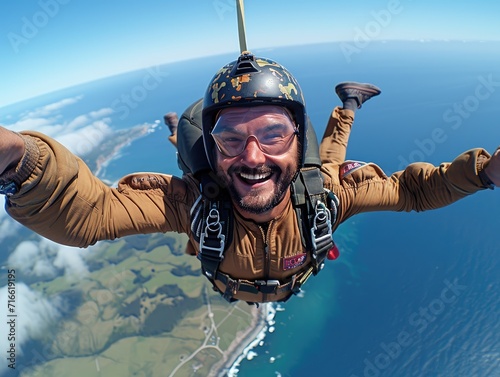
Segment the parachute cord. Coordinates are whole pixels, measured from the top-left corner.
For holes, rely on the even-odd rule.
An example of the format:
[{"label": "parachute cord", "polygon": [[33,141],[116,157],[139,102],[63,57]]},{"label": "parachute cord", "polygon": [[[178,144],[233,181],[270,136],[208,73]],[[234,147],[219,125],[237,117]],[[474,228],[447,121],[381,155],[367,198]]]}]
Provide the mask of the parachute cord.
[{"label": "parachute cord", "polygon": [[246,36],[245,26],[244,9],[244,0],[236,0],[237,6],[238,25],[239,39],[241,54],[242,52],[247,51]]}]

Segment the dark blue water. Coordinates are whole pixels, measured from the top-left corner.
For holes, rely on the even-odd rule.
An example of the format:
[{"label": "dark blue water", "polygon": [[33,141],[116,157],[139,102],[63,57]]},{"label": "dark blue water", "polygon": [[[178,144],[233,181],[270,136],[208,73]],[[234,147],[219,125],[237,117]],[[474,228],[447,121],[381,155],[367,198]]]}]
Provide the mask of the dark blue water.
[{"label": "dark blue water", "polygon": [[[420,214],[376,213],[357,216],[339,229],[337,237],[344,251],[340,260],[329,264],[323,273],[307,282],[305,298],[290,300],[276,316],[276,331],[268,335],[263,346],[256,349],[259,357],[241,363],[239,376],[371,376],[500,376],[499,288],[500,259],[497,235],[500,198],[497,192],[483,192],[445,209]],[[307,70],[305,89],[312,93],[329,89],[322,97],[308,96],[312,117],[335,102],[332,88],[335,82],[349,80],[374,82],[383,89],[382,95],[370,101],[358,113],[348,151],[349,158],[376,162],[389,174],[408,163],[423,160],[436,164],[452,159],[464,150],[482,146],[493,152],[499,143],[500,63],[497,46],[402,45],[396,46],[380,45],[365,52],[350,64],[343,64],[340,56],[322,61],[318,54],[321,75],[315,75],[307,66],[315,59],[300,60],[302,71]],[[322,121],[314,119],[317,130]]]},{"label": "dark blue water", "polygon": [[[341,226],[336,237],[341,249],[341,259],[329,263],[323,272],[307,281],[304,297],[291,299],[276,316],[276,331],[267,335],[263,345],[256,348],[257,358],[241,362],[239,376],[370,376],[500,376],[499,274],[498,217],[500,197],[497,191],[477,194],[447,208],[419,214],[377,213],[359,215]],[[445,43],[395,43],[373,43],[347,60],[338,44],[331,44],[255,52],[281,62],[295,74],[305,93],[310,116],[320,136],[330,111],[338,102],[333,88],[337,82],[349,80],[372,82],[382,88],[382,95],[371,100],[358,112],[348,151],[348,158],[378,163],[388,175],[413,161],[425,160],[434,164],[450,160],[466,149],[481,146],[492,152],[500,142],[500,43],[479,44]],[[76,107],[65,108],[63,116],[68,119],[84,112],[105,107],[114,108],[113,128],[125,128],[161,119],[166,111],[181,111],[202,94],[212,74],[234,56],[223,56],[147,69],[69,89],[0,110],[0,122],[29,108],[68,97],[84,95]],[[120,158],[111,162],[107,169],[107,178],[112,181],[132,171],[160,171],[178,174],[174,148],[167,142],[168,130],[162,128],[124,149]],[[144,80],[148,80],[150,90],[144,90]]]}]

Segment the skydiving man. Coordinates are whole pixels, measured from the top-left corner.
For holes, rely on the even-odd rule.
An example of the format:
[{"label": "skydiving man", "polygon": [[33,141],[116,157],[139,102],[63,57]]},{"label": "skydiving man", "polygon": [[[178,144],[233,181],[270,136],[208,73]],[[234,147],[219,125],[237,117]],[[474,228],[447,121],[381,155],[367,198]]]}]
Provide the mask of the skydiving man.
[{"label": "skydiving man", "polygon": [[[343,106],[333,110],[319,145],[307,117],[304,97],[297,81],[289,71],[277,62],[244,52],[240,57],[221,68],[210,81],[203,100],[202,121],[193,144],[183,144],[180,123],[176,134],[180,157],[185,158],[187,172],[181,177],[154,173],[129,175],[120,180],[117,188],[108,187],[91,173],[87,166],[58,142],[38,132],[27,131],[17,134],[0,127],[0,191],[6,195],[6,210],[16,220],[43,236],[66,245],[85,247],[105,239],[113,239],[133,234],[173,231],[189,235],[189,251],[200,259],[203,273],[228,301],[242,300],[250,302],[284,301],[299,291],[308,278],[321,270],[324,260],[333,248],[332,233],[342,222],[359,213],[373,211],[421,211],[443,207],[477,192],[500,185],[500,149],[492,155],[482,148],[468,150],[450,162],[435,166],[425,163],[415,163],[389,177],[376,164],[345,161],[346,145],[356,109],[380,91],[370,84],[343,83],[336,87]],[[186,147],[193,157],[185,156]]]}]

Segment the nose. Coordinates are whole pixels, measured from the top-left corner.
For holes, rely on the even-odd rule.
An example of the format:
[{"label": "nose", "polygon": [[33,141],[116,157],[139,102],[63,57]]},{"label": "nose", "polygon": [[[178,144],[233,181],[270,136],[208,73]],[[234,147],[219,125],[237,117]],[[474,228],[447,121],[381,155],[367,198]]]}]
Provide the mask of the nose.
[{"label": "nose", "polygon": [[245,164],[250,167],[255,167],[264,164],[266,160],[266,156],[265,155],[260,148],[258,141],[255,137],[250,137],[247,141],[247,143],[243,152],[241,155],[241,158]]}]

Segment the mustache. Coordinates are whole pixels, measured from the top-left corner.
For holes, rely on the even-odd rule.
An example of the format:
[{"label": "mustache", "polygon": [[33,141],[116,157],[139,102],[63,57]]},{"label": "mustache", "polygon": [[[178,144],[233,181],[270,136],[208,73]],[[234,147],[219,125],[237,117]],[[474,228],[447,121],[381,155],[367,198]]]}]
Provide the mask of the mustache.
[{"label": "mustache", "polygon": [[281,170],[278,166],[274,165],[267,165],[255,168],[250,168],[246,166],[236,166],[232,165],[228,170],[228,174],[239,174],[241,173],[250,175],[267,174],[279,173],[282,171]]}]

